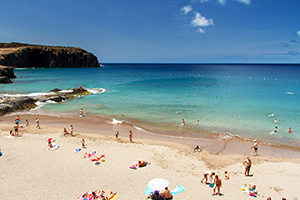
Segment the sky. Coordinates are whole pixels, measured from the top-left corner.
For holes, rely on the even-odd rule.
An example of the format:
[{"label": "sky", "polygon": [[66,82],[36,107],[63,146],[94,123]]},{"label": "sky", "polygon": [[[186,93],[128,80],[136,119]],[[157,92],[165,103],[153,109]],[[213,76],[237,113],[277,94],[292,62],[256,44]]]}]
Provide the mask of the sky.
[{"label": "sky", "polygon": [[100,63],[300,63],[300,0],[150,0],[26,0],[0,0],[0,42],[16,42],[46,45],[80,47],[96,55]]}]

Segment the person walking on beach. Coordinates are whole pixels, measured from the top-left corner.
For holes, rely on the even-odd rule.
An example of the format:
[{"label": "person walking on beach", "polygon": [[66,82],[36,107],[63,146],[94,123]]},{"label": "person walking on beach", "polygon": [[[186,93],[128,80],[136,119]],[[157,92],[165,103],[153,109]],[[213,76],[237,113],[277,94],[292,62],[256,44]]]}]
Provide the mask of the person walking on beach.
[{"label": "person walking on beach", "polygon": [[254,155],[254,153],[257,157],[258,155],[258,151],[257,153],[258,149],[258,144],[256,140],[252,141],[254,142],[254,145],[250,148],[253,148],[253,152],[252,155]]},{"label": "person walking on beach", "polygon": [[245,170],[244,175],[246,176],[250,176],[249,172],[250,174],[251,162],[251,161],[249,157],[247,157],[247,158],[243,163],[244,167],[245,165]]},{"label": "person walking on beach", "polygon": [[133,135],[133,134],[131,130],[129,130],[128,134],[130,142],[134,142],[132,141]]},{"label": "person walking on beach", "polygon": [[85,116],[83,114],[83,108],[81,108],[80,111],[80,117],[81,117]]},{"label": "person walking on beach", "polygon": [[36,128],[41,129],[39,120],[40,119],[36,118]]},{"label": "person walking on beach", "polygon": [[116,135],[116,139],[118,139],[119,133],[119,131],[117,131],[115,137]]}]

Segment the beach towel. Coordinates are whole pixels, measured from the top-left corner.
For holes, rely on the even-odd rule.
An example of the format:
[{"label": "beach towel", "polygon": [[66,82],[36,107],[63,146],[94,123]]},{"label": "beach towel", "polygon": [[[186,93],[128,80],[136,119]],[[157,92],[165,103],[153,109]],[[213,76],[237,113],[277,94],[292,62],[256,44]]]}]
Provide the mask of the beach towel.
[{"label": "beach towel", "polygon": [[132,169],[138,169],[139,167],[138,162],[136,161],[134,162],[129,166],[131,170]]},{"label": "beach towel", "polygon": [[176,189],[173,189],[170,193],[173,195],[175,195],[179,193],[185,191],[183,190],[188,190],[182,186],[178,185],[174,188]]},{"label": "beach towel", "polygon": [[144,192],[144,194],[149,195],[151,192],[154,193],[154,190],[153,190],[148,187],[147,187]]},{"label": "beach towel", "polygon": [[82,150],[79,148],[77,149],[75,149],[74,152],[77,153]]}]

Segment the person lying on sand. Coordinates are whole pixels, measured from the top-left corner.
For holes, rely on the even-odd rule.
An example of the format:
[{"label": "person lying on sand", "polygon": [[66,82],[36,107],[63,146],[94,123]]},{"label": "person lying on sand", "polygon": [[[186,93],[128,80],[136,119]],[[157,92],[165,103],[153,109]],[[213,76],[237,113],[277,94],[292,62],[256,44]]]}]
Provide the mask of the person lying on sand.
[{"label": "person lying on sand", "polygon": [[142,160],[139,160],[138,163],[139,168],[140,167],[144,167],[152,163]]},{"label": "person lying on sand", "polygon": [[102,156],[95,156],[90,160],[93,161],[98,161],[102,159],[100,158],[105,158],[105,155],[100,155]]},{"label": "person lying on sand", "polygon": [[250,191],[251,190],[255,190],[256,189],[256,185],[251,183],[246,183],[243,185],[247,187],[246,188]]}]

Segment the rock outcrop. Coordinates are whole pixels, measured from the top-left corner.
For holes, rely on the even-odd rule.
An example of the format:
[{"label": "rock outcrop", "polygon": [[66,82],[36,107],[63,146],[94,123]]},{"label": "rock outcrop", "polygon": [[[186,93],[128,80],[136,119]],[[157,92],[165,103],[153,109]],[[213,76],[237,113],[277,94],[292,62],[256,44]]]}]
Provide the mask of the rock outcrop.
[{"label": "rock outcrop", "polygon": [[0,65],[8,66],[12,66],[16,68],[35,68],[44,67],[48,68],[61,67],[100,67],[97,57],[91,53],[84,50],[80,48],[72,47],[48,46],[17,43],[0,43]]},{"label": "rock outcrop", "polygon": [[0,64],[0,83],[11,83],[13,82],[9,79],[12,78],[16,78],[15,74],[14,76],[14,71],[12,67],[2,66]]},{"label": "rock outcrop", "polygon": [[33,97],[0,97],[0,116],[18,111],[29,110],[36,107],[36,102],[40,101],[41,102],[53,101],[57,103],[62,102],[66,100],[77,98],[80,98],[87,95],[91,95],[94,93],[92,93],[87,90],[82,88],[83,87],[77,87],[79,88],[74,88],[72,91],[64,92],[61,90],[56,88],[56,89],[50,91],[49,93],[50,94]]}]

